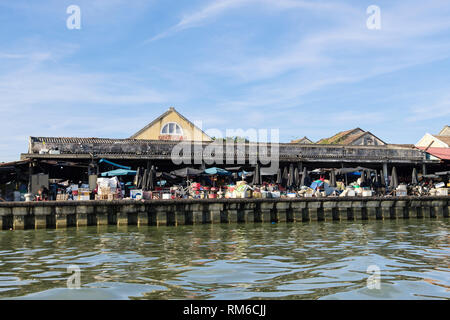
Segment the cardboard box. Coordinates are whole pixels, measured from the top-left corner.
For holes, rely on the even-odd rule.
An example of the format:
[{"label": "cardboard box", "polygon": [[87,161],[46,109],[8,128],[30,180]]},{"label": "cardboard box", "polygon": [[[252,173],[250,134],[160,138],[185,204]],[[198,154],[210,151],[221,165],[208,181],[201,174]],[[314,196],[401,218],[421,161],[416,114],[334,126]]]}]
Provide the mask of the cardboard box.
[{"label": "cardboard box", "polygon": [[362,195],[364,197],[371,197],[372,195],[372,191],[370,190],[363,190]]},{"label": "cardboard box", "polygon": [[296,197],[296,193],[288,193],[287,196],[289,198],[295,198]]},{"label": "cardboard box", "polygon": [[272,198],[280,198],[280,192],[278,191],[274,192],[271,192]]}]

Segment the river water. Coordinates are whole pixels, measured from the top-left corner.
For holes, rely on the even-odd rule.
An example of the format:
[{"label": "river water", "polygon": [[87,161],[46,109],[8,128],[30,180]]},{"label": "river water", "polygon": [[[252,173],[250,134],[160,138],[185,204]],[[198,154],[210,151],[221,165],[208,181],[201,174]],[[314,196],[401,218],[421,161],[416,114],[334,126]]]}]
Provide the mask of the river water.
[{"label": "river water", "polygon": [[[278,224],[228,224],[163,227],[110,226],[45,230],[0,231],[0,298],[51,299],[450,299],[450,245],[448,220],[409,220],[319,222]],[[77,284],[72,278],[80,275],[80,287],[76,289],[67,288],[68,277],[70,287]],[[68,272],[68,266],[76,266],[81,272]]]}]

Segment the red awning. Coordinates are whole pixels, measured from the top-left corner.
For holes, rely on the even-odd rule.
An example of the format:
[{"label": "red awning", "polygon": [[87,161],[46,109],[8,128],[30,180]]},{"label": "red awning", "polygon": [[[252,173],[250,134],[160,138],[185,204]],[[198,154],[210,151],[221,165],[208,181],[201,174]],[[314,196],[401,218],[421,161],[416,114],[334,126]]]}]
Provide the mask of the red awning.
[{"label": "red awning", "polygon": [[450,160],[450,148],[436,147],[429,147],[427,150],[426,147],[417,147],[418,149],[425,150],[426,148],[426,152],[440,159],[445,160]]}]

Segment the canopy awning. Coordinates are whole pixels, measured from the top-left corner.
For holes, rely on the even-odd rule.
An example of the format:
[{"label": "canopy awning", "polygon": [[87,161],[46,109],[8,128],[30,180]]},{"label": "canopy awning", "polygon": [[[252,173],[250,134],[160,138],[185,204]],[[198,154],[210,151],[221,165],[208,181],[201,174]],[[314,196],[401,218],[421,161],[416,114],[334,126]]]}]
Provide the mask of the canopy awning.
[{"label": "canopy awning", "polygon": [[101,176],[104,177],[124,176],[135,176],[137,171],[133,170],[119,169],[101,173]]},{"label": "canopy awning", "polygon": [[209,175],[231,175],[232,173],[224,169],[215,167],[210,168],[206,169],[205,168],[204,172]]},{"label": "canopy awning", "polygon": [[100,158],[99,163],[103,163],[103,162],[114,166],[119,168],[127,170],[131,170],[131,167],[120,165],[105,159],[101,159]]},{"label": "canopy awning", "polygon": [[201,175],[203,172],[203,170],[196,169],[194,168],[193,168],[188,167],[184,168],[176,170],[169,172],[172,174],[180,177],[197,176]]}]

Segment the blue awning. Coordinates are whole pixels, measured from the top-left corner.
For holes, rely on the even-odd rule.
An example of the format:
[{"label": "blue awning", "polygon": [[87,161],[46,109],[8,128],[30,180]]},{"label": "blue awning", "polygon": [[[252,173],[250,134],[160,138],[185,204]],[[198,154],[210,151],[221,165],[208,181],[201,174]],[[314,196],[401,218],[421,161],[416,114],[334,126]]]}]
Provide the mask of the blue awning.
[{"label": "blue awning", "polygon": [[118,169],[110,171],[101,173],[101,176],[104,177],[125,176],[131,176],[136,175],[136,171],[134,170]]},{"label": "blue awning", "polygon": [[101,159],[100,158],[99,163],[105,162],[106,163],[114,166],[120,168],[127,170],[131,170],[131,167],[121,165],[117,164],[105,159]]},{"label": "blue awning", "polygon": [[228,171],[224,169],[215,167],[211,167],[213,168],[209,168],[203,171],[206,172],[204,173],[211,175],[231,175],[231,172]]}]

